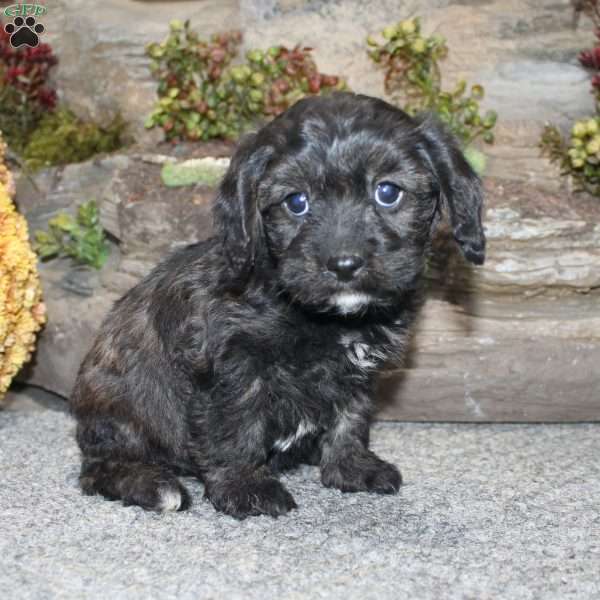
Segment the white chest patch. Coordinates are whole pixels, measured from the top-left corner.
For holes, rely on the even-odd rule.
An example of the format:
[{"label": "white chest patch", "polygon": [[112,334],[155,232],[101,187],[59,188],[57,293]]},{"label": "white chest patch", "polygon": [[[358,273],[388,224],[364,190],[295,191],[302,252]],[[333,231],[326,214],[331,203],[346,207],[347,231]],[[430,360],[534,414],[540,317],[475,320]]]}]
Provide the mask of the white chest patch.
[{"label": "white chest patch", "polygon": [[383,359],[384,355],[379,351],[375,350],[370,346],[363,342],[355,341],[350,337],[342,336],[342,343],[346,349],[346,356],[350,362],[362,370],[371,369],[377,367],[377,363],[378,359]]},{"label": "white chest patch", "polygon": [[377,364],[375,359],[376,357],[371,354],[369,345],[362,343],[353,343],[348,349],[347,356],[350,361],[361,369],[365,369],[374,368]]},{"label": "white chest patch", "polygon": [[283,452],[287,451],[303,437],[312,432],[316,431],[316,426],[305,421],[302,421],[299,425],[295,433],[283,439],[276,440],[273,447],[277,450]]}]

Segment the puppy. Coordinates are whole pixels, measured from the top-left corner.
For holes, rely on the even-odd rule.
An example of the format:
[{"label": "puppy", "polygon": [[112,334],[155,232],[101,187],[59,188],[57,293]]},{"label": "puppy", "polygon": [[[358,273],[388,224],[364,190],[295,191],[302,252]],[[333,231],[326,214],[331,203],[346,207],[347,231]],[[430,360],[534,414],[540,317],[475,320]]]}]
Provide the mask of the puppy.
[{"label": "puppy", "polygon": [[241,143],[220,186],[214,209],[216,237],[176,251],[114,305],[80,369],[71,400],[83,460],[80,481],[83,492],[157,511],[182,510],[190,505],[190,497],[177,475],[193,475],[205,484],[205,497],[220,511],[238,518],[263,514],[278,517],[297,505],[276,474],[301,462],[319,466],[323,485],[347,492],[397,493],[402,480],[398,469],[369,451],[369,421],[372,413],[374,377],[385,362],[400,359],[421,300],[421,284],[428,248],[442,207],[447,208],[453,234],[464,256],[475,264],[483,263],[485,242],[481,221],[482,191],[479,180],[465,160],[454,139],[432,120],[416,120],[381,100],[347,93],[303,100]]}]

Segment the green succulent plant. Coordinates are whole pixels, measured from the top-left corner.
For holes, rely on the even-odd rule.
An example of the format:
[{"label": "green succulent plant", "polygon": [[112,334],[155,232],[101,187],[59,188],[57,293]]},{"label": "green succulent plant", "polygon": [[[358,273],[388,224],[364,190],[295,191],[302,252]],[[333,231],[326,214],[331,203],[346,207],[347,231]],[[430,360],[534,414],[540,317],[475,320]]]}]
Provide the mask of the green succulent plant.
[{"label": "green succulent plant", "polygon": [[570,176],[575,183],[576,191],[584,190],[596,196],[600,196],[600,77],[598,73],[600,69],[600,2],[596,0],[588,0],[574,3],[575,24],[582,12],[594,23],[596,40],[594,47],[581,52],[578,57],[580,65],[592,74],[591,84],[595,102],[596,115],[576,121],[572,127],[570,137],[564,136],[559,128],[552,124],[547,124],[542,133],[539,144],[542,154],[561,167],[561,175]]},{"label": "green succulent plant", "polygon": [[497,118],[497,112],[490,110],[481,116],[480,111],[480,103],[484,97],[484,88],[477,84],[468,88],[466,81],[459,81],[452,91],[442,90],[442,77],[440,62],[448,56],[448,50],[445,39],[438,35],[427,37],[422,35],[420,19],[416,17],[386,27],[381,33],[382,42],[375,36],[367,37],[368,53],[371,59],[385,71],[385,92],[391,96],[392,100],[411,115],[424,111],[433,111],[460,140],[465,148],[481,137],[485,143],[493,143],[494,139],[493,131]]},{"label": "green succulent plant", "polygon": [[345,83],[339,77],[320,74],[313,60],[310,48],[274,46],[265,51],[257,49],[248,51],[242,64],[231,64],[238,56],[242,35],[236,31],[214,34],[209,41],[202,40],[188,22],[172,21],[169,35],[163,42],[148,44],[146,51],[151,60],[151,70],[158,82],[158,103],[146,121],[146,128],[161,127],[168,140],[207,140],[215,138],[234,139],[257,123],[275,116],[304,96],[345,88]]},{"label": "green succulent plant", "polygon": [[48,231],[37,230],[34,235],[34,248],[42,260],[46,260],[58,257],[70,257],[76,264],[90,266],[98,270],[104,265],[109,254],[109,248],[104,231],[100,223],[98,207],[95,201],[90,201],[79,205],[75,218],[67,213],[60,213],[48,221]]}]

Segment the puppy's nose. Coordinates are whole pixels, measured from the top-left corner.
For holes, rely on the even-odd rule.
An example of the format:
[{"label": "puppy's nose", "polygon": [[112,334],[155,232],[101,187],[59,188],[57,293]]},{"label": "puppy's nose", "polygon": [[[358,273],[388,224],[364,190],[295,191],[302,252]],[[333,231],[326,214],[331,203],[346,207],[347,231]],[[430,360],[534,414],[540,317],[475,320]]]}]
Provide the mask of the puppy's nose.
[{"label": "puppy's nose", "polygon": [[327,266],[328,270],[335,273],[338,279],[347,281],[353,278],[355,274],[364,264],[364,259],[359,256],[353,255],[345,255],[343,256],[339,256],[331,257],[327,262]]}]

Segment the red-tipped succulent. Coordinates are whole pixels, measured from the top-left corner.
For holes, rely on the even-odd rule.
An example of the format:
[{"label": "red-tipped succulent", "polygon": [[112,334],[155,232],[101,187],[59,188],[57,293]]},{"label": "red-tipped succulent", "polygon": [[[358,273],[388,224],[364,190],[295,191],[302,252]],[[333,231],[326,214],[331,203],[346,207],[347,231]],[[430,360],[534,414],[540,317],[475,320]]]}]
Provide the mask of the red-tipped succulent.
[{"label": "red-tipped succulent", "polygon": [[245,130],[264,120],[276,116],[303,96],[322,93],[342,88],[346,85],[340,77],[320,74],[311,54],[312,48],[297,46],[291,49],[276,45],[266,50],[252,49],[247,51],[244,63],[233,64],[238,54],[242,39],[240,32],[234,31],[214,34],[208,42],[201,39],[188,22],[175,21],[171,23],[169,37],[161,43],[147,45],[147,54],[152,59],[151,69],[158,82],[158,105],[146,122],[147,127],[161,126],[168,140],[206,140],[214,138],[236,138]]},{"label": "red-tipped succulent", "polygon": [[580,64],[591,72],[593,76],[591,81],[592,87],[592,91],[596,96],[598,101],[600,98],[600,73],[598,73],[600,70],[600,29],[596,29],[595,33],[597,40],[596,46],[590,49],[581,52],[578,57]]},{"label": "red-tipped succulent", "polygon": [[4,133],[9,145],[18,151],[22,151],[30,135],[38,124],[43,115],[54,110],[57,103],[56,92],[50,87],[48,82],[51,68],[56,65],[58,61],[49,45],[43,43],[34,48],[26,47],[14,48],[10,43],[10,38],[0,20],[0,128]]}]

